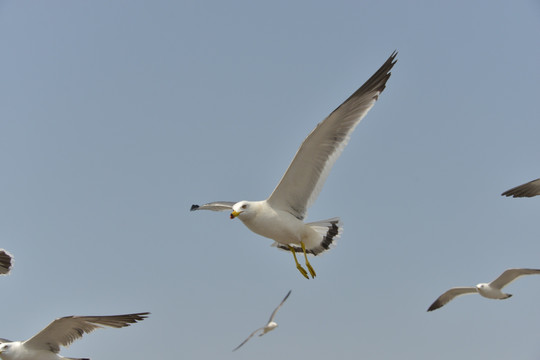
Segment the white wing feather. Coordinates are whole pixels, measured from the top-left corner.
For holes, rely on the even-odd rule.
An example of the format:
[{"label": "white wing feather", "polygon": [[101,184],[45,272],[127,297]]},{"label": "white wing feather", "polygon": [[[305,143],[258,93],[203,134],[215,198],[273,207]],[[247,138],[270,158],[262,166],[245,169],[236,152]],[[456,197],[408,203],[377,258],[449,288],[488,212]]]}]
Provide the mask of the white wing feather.
[{"label": "white wing feather", "polygon": [[506,270],[496,279],[492,281],[489,285],[495,288],[501,289],[519,277],[525,275],[540,274],[540,269],[521,269],[510,269]]},{"label": "white wing feather", "polygon": [[378,98],[390,76],[390,71],[395,63],[396,52],[394,52],[375,74],[313,130],[303,142],[281,180],[267,200],[272,207],[287,211],[300,219],[304,218],[308,207],[316,200],[333,165],[348,142],[351,134],[355,128],[373,106]]}]

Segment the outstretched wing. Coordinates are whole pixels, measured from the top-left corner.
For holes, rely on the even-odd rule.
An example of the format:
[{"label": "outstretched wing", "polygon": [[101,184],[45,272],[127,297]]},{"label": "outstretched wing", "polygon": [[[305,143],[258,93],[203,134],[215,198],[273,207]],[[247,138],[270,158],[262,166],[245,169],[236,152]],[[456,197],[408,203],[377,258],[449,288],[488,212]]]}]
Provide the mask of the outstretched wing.
[{"label": "outstretched wing", "polygon": [[12,259],[13,259],[12,255],[3,249],[0,249],[0,274],[7,274],[10,272],[12,265]]},{"label": "outstretched wing", "polygon": [[287,299],[291,293],[292,291],[293,290],[289,290],[289,291],[281,302],[275,309],[272,313],[268,321],[268,323],[272,322],[277,312]]},{"label": "outstretched wing", "polygon": [[510,189],[506,191],[501,194],[502,196],[515,197],[513,198],[522,197],[532,197],[540,194],[540,178]]},{"label": "outstretched wing", "polygon": [[224,211],[231,210],[233,206],[237,202],[221,201],[216,201],[218,202],[213,202],[202,205],[192,205],[190,211],[201,210],[222,211]]},{"label": "outstretched wing", "polygon": [[540,269],[522,269],[518,268],[516,269],[510,269],[506,270],[496,279],[490,283],[490,286],[496,288],[501,289],[519,277],[525,275],[540,274]]},{"label": "outstretched wing", "polygon": [[85,333],[89,333],[98,328],[105,326],[116,328],[121,328],[145,319],[149,314],[149,312],[132,314],[107,316],[69,316],[57,319],[50,323],[47,327],[31,338],[23,343],[25,347],[37,350],[48,350],[58,354],[60,346],[67,346],[76,340],[82,337]]},{"label": "outstretched wing", "polygon": [[456,287],[449,290],[444,293],[429,307],[427,311],[432,311],[437,309],[443,306],[456,297],[462,295],[468,294],[477,293],[477,289],[474,287]]},{"label": "outstretched wing", "polygon": [[250,334],[242,343],[232,350],[233,351],[235,351],[245,344],[245,343],[259,331],[264,329],[264,327],[260,327],[262,328],[257,329]]},{"label": "outstretched wing", "polygon": [[272,207],[287,211],[299,219],[303,219],[309,206],[315,201],[333,165],[348,142],[352,132],[367,113],[374,105],[390,76],[390,71],[395,63],[396,52],[394,52],[374,75],[324,120],[311,132],[303,142],[281,180],[267,200]]}]

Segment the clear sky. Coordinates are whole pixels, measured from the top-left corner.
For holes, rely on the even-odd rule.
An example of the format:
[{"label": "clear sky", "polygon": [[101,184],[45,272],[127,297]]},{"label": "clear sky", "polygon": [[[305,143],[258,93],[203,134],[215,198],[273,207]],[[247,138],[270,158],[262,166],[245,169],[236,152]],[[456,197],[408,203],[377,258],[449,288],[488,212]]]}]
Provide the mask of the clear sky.
[{"label": "clear sky", "polygon": [[[13,273],[1,278],[0,337],[25,340],[59,316],[153,312],[147,320],[128,328],[99,330],[62,351],[62,355],[98,359],[442,359],[540,359],[540,277],[523,277],[505,289],[515,296],[500,302],[476,296],[461,297],[431,314],[425,310],[445,289],[491,281],[508,267],[540,267],[540,198],[512,199],[499,196],[506,189],[539,177],[540,2],[534,1],[237,1],[16,1],[0,1],[0,245],[16,257]],[[263,200],[273,191],[301,142],[312,129],[377,70],[395,49],[399,58],[380,100],[357,128],[306,219],[312,221],[340,216],[345,229],[336,249],[311,261],[319,276],[313,280],[305,280],[296,269],[291,255],[270,247],[272,241],[254,234],[226,213],[189,212],[190,205],[217,200]],[[275,319],[280,327],[262,338],[256,337],[235,353],[230,352],[254,329],[262,325],[289,289],[293,292]]]}]

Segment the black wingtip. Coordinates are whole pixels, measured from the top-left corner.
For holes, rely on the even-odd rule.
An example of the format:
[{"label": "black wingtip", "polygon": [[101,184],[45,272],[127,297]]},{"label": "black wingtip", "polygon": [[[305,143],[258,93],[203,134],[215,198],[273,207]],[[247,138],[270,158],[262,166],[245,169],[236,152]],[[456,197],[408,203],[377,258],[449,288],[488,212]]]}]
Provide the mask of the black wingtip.
[{"label": "black wingtip", "polygon": [[194,211],[198,209],[199,209],[200,206],[195,204],[193,204],[190,209],[190,211]]}]

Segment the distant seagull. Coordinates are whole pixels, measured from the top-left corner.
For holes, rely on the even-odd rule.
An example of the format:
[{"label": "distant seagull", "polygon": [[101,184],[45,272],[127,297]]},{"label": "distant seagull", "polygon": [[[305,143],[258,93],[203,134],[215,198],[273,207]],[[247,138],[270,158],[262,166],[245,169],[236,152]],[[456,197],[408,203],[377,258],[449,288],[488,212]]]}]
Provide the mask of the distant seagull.
[{"label": "distant seagull", "polygon": [[12,267],[12,262],[13,258],[12,255],[5,250],[4,249],[0,249],[0,275],[4,275],[9,273]]},{"label": "distant seagull", "polygon": [[510,189],[506,191],[501,194],[502,196],[515,197],[513,198],[524,197],[533,197],[540,194],[540,178]]},{"label": "distant seagull", "polygon": [[[331,249],[342,232],[339,217],[310,223],[303,223],[308,208],[316,199],[334,163],[344,149],[354,129],[374,105],[391,75],[390,71],[395,63],[396,52],[394,52],[375,74],[313,130],[303,142],[281,180],[270,196],[264,201],[214,202],[203,205],[192,205],[191,210],[204,210],[223,211],[232,210],[231,219],[238,217],[251,231],[275,241],[272,245],[279,249],[291,251],[298,270],[308,279],[307,271],[298,263],[296,252],[303,252],[306,265],[313,279],[316,275],[307,258],[307,254],[317,255]],[[242,147],[241,141],[237,141],[235,152],[254,151]],[[275,146],[280,146],[277,138]]]},{"label": "distant seagull", "polygon": [[105,326],[116,328],[121,328],[145,319],[149,313],[140,313],[123,315],[103,316],[69,316],[56,319],[45,328],[28,340],[24,341],[17,341],[13,342],[5,339],[0,339],[0,359],[5,360],[88,360],[90,359],[67,358],[58,355],[61,346],[68,346],[74,341],[82,337],[84,333],[89,333],[98,328]]},{"label": "distant seagull", "polygon": [[281,302],[275,309],[272,313],[268,322],[264,327],[259,328],[254,331],[239,345],[234,349],[232,350],[234,351],[238,349],[242,346],[254,335],[258,332],[262,330],[262,333],[259,334],[259,336],[263,336],[264,335],[268,332],[274,330],[278,325],[277,323],[273,321],[274,318],[277,312],[289,296],[292,290],[290,290]]},{"label": "distant seagull", "polygon": [[508,269],[501,274],[497,279],[489,283],[481,283],[473,287],[456,287],[449,290],[444,293],[431,305],[427,311],[433,311],[443,306],[454,298],[461,295],[477,293],[484,297],[492,299],[506,299],[512,296],[512,294],[506,294],[501,291],[504,287],[519,277],[525,275],[540,274],[540,269]]}]

